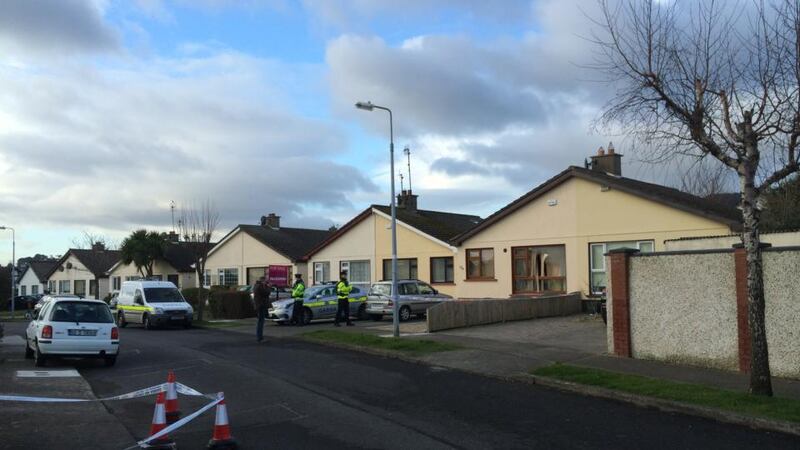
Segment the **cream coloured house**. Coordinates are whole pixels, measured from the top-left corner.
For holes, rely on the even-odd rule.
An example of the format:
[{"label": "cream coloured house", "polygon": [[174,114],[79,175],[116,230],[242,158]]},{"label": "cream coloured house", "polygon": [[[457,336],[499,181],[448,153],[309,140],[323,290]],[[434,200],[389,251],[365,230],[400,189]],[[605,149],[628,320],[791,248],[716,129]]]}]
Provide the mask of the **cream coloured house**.
[{"label": "cream coloured house", "polygon": [[105,249],[104,245],[96,244],[90,249],[69,249],[55,265],[47,275],[48,285],[48,291],[52,294],[72,294],[87,298],[103,299],[110,293],[109,277],[106,273],[108,269],[119,261],[119,251]]},{"label": "cream coloured house", "polygon": [[619,247],[632,247],[644,252],[663,251],[665,240],[683,237],[728,234],[738,229],[740,217],[738,210],[670,188],[621,177],[621,155],[611,151],[593,156],[590,168],[570,167],[493,214],[476,227],[452,240],[459,248],[456,260],[457,296],[463,298],[506,298],[519,295],[539,295],[546,292],[580,292],[587,296],[599,294],[605,289],[607,277],[604,255],[608,250]]},{"label": "cream coloured house", "polygon": [[[171,240],[164,246],[164,256],[154,262],[152,279],[158,279],[164,281],[170,281],[180,289],[195,287],[197,278],[193,265],[194,261],[192,247],[199,244],[184,242],[177,242],[177,235],[170,235]],[[106,272],[110,280],[112,292],[119,290],[122,282],[140,279],[144,276],[139,272],[134,264],[125,264],[120,260]]]},{"label": "cream coloured house", "polygon": [[204,286],[221,285],[252,285],[259,277],[264,276],[267,269],[271,266],[289,266],[290,278],[295,274],[299,273],[307,277],[306,253],[328,237],[332,231],[323,230],[281,227],[279,215],[271,214],[262,218],[260,225],[239,224],[218,242],[209,253],[205,265]]},{"label": "cream coloured house", "polygon": [[[476,216],[416,209],[417,196],[406,190],[399,196],[397,209],[398,279],[418,279],[428,282],[443,293],[453,294],[455,290],[454,265],[457,248],[449,243],[449,239],[476,225],[481,219]],[[351,283],[364,288],[377,281],[391,279],[391,212],[388,206],[372,205],[342,227],[308,254],[310,280],[314,283],[336,280],[341,271],[347,271]]]}]

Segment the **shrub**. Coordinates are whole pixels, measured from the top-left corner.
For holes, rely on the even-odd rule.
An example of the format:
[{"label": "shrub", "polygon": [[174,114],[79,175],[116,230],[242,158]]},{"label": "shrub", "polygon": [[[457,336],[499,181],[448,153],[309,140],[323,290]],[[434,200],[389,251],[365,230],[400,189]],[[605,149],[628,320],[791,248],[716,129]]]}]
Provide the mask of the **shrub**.
[{"label": "shrub", "polygon": [[201,288],[195,287],[190,288],[186,288],[180,291],[185,299],[195,310],[198,309],[200,294],[202,290],[208,292],[208,289]]},{"label": "shrub", "polygon": [[209,301],[212,316],[217,319],[235,319],[246,318],[255,316],[255,311],[248,293],[228,290],[212,290]]}]

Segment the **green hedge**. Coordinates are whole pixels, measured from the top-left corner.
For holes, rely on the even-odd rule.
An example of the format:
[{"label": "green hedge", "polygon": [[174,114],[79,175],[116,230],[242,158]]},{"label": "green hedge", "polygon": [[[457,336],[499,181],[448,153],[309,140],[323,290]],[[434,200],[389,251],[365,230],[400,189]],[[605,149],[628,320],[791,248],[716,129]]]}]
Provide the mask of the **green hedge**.
[{"label": "green hedge", "polygon": [[217,319],[238,319],[251,317],[255,317],[255,312],[252,302],[248,293],[235,291],[221,290],[212,290],[209,301],[212,316]]},{"label": "green hedge", "polygon": [[180,291],[185,299],[195,310],[198,309],[198,305],[201,291],[209,291],[203,288],[191,287],[193,288],[186,288]]}]

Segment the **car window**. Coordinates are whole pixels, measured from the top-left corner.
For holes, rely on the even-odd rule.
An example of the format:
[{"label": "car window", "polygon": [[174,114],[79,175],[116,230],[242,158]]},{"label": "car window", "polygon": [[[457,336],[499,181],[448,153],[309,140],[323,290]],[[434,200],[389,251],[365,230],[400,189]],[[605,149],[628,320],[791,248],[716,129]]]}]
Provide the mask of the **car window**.
[{"label": "car window", "polygon": [[399,294],[402,295],[414,295],[418,294],[418,291],[416,283],[404,283],[399,286]]},{"label": "car window", "polygon": [[89,323],[113,323],[113,318],[109,309],[105,304],[82,302],[70,302],[57,302],[53,308],[51,319],[52,322],[73,322],[78,323],[82,322]]},{"label": "car window", "polygon": [[424,295],[433,295],[434,291],[432,287],[424,283],[417,283],[418,289],[419,294]]},{"label": "car window", "polygon": [[325,288],[322,292],[322,296],[325,297],[333,296],[334,294],[334,289],[332,288]]},{"label": "car window", "polygon": [[148,303],[184,302],[184,300],[178,289],[171,287],[144,288],[145,296]]},{"label": "car window", "polygon": [[371,287],[370,291],[370,295],[374,295],[391,296],[391,284],[376,284]]},{"label": "car window", "polygon": [[351,291],[351,294],[356,294],[360,293],[360,289],[357,287],[353,287]]}]

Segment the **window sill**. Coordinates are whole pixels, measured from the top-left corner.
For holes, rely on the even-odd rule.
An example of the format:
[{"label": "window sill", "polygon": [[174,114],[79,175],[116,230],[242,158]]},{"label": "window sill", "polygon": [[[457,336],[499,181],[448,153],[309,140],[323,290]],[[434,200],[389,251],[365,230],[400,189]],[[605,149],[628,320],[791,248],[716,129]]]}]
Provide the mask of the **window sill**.
[{"label": "window sill", "polygon": [[432,282],[429,284],[434,285],[440,285],[449,286],[453,286],[456,284],[453,282]]},{"label": "window sill", "polygon": [[494,282],[498,281],[497,279],[493,278],[469,278],[464,280],[464,282]]}]

